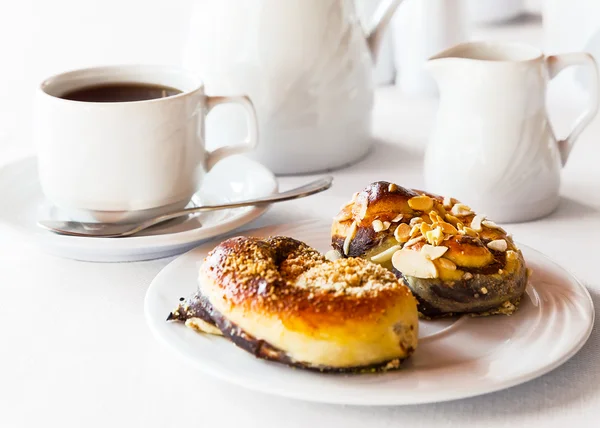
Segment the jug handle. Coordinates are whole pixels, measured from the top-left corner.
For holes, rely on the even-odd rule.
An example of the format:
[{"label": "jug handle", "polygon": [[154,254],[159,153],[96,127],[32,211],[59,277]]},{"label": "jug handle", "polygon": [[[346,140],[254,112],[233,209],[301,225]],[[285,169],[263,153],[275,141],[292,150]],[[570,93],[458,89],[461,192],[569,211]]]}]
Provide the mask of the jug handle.
[{"label": "jug handle", "polygon": [[376,63],[382,39],[388,26],[390,23],[393,16],[397,9],[404,0],[381,0],[379,5],[376,9],[371,20],[370,28],[366,36],[367,43],[374,64]]},{"label": "jug handle", "polygon": [[589,90],[590,97],[588,106],[579,116],[576,120],[574,125],[567,137],[558,141],[559,152],[562,164],[564,166],[573,147],[575,142],[582,132],[590,123],[596,115],[599,105],[599,80],[597,64],[592,55],[583,52],[569,53],[549,56],[545,59],[550,79],[554,78],[562,71],[569,66],[580,65],[588,66],[592,71],[593,76]]}]

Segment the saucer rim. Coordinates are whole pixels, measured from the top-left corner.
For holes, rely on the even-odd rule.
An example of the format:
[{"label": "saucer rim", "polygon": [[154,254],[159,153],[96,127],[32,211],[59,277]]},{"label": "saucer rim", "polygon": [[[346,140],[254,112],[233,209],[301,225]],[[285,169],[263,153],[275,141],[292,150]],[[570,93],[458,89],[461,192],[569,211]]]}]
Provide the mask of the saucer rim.
[{"label": "saucer rim", "polygon": [[[27,238],[53,254],[61,254],[55,249],[60,248],[70,251],[81,249],[86,252],[101,251],[108,253],[113,252],[128,252],[132,253],[141,249],[148,249],[148,255],[169,252],[178,247],[187,252],[192,245],[197,245],[206,240],[212,239],[232,231],[260,217],[269,209],[270,204],[258,207],[237,208],[240,212],[228,218],[225,222],[206,227],[200,227],[188,230],[155,235],[135,236],[119,238],[101,238],[66,236],[43,230],[34,226],[30,227],[6,221],[0,215],[0,225],[5,228]],[[262,164],[242,155],[235,155],[235,160],[249,166],[271,184],[268,195],[277,192],[279,188],[279,183],[275,175]],[[8,169],[21,167],[26,168],[34,167],[37,171],[37,156],[29,154],[8,160],[0,165],[0,181]],[[28,183],[23,183],[23,187],[34,183],[39,186],[39,179],[34,174]],[[80,259],[91,261],[95,260],[100,261],[108,258],[107,257],[87,257]],[[116,256],[114,260],[139,259],[136,257],[123,257]],[[252,179],[257,173],[247,175]]]}]

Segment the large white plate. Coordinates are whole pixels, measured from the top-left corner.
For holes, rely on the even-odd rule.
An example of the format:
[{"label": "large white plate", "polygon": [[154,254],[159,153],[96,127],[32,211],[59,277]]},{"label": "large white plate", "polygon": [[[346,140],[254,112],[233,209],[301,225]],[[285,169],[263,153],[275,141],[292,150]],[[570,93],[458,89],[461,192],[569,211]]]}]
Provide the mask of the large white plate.
[{"label": "large white plate", "polygon": [[[68,217],[44,199],[38,179],[36,158],[28,157],[11,163],[0,169],[0,199],[2,206],[0,213],[0,224],[5,225],[31,239],[49,253],[78,260],[108,262],[137,261],[170,256],[188,251],[203,241],[231,231],[255,219],[264,213],[268,207],[250,207],[207,213],[191,218],[177,220],[154,227],[133,237],[121,238],[87,238],[58,235],[40,228],[36,224],[39,219],[64,219]],[[216,204],[267,196],[277,191],[278,186],[275,176],[262,165],[242,156],[234,156],[219,162],[205,177],[202,188],[193,198],[192,204],[212,203]]]},{"label": "large white plate", "polygon": [[[217,242],[213,242],[195,249],[172,262],[157,276],[148,289],[145,302],[145,312],[148,325],[156,337],[198,369],[222,379],[250,389],[293,398],[319,402],[360,405],[398,405],[437,402],[474,396],[514,386],[544,374],[564,363],[582,347],[590,335],[594,319],[594,308],[588,291],[569,273],[537,251],[521,245],[526,261],[534,271],[519,310],[514,315],[483,318],[464,317],[437,321],[421,321],[420,326],[420,339],[417,351],[399,371],[381,374],[346,375],[322,374],[289,368],[280,364],[259,360],[220,337],[198,334],[179,323],[165,322],[168,313],[177,306],[179,298],[195,292],[198,266],[206,254]],[[329,248],[329,224],[312,222],[292,225],[282,225],[254,230],[246,234],[255,236],[286,235],[304,241],[323,252]]]}]

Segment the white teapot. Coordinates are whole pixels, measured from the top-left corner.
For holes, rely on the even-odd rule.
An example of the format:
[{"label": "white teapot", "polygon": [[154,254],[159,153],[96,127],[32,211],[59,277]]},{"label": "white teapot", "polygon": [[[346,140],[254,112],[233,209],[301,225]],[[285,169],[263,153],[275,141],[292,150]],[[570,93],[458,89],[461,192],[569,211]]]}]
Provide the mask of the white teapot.
[{"label": "white teapot", "polygon": [[[371,112],[373,101],[373,66],[382,35],[394,12],[403,0],[383,0],[375,13],[371,29],[365,32],[357,16],[353,0],[197,0],[191,19],[190,32],[184,55],[184,66],[201,74],[208,94],[234,95],[245,94],[252,98],[258,115],[260,136],[258,148],[251,156],[278,174],[304,173],[340,167],[356,160],[366,154],[371,145]],[[246,133],[244,113],[225,106],[214,111],[208,118],[207,142],[222,145],[242,138]]]}]

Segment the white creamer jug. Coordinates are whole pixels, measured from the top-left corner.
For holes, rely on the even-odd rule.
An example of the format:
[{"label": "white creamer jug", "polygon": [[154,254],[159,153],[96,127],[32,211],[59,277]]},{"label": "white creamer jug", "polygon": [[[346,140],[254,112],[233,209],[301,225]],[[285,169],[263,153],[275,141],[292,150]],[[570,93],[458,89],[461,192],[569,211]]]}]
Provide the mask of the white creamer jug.
[{"label": "white creamer jug", "polygon": [[[184,65],[202,76],[208,94],[244,94],[251,97],[257,112],[260,134],[258,148],[251,156],[279,174],[302,173],[335,168],[352,162],[366,154],[371,145],[371,110],[373,102],[373,63],[384,31],[401,0],[383,0],[375,14],[371,28],[365,32],[357,16],[353,0],[197,0],[191,19],[190,32],[184,55]],[[229,106],[214,110],[207,119],[207,141],[222,145],[241,139],[246,133],[244,114]]]},{"label": "white creamer jug", "polygon": [[[476,42],[458,45],[435,56],[428,63],[428,68],[439,85],[440,101],[437,117],[425,158],[425,182],[429,191],[456,198],[500,222],[520,222],[542,217],[553,211],[559,203],[560,170],[565,163],[576,139],[593,118],[598,110],[598,71],[594,60],[588,53],[570,53],[545,57],[539,49],[525,45],[509,43]],[[548,81],[570,65],[587,65],[593,72],[589,106],[578,119],[569,136],[563,139],[556,138],[548,119],[546,108],[546,90]]]}]

